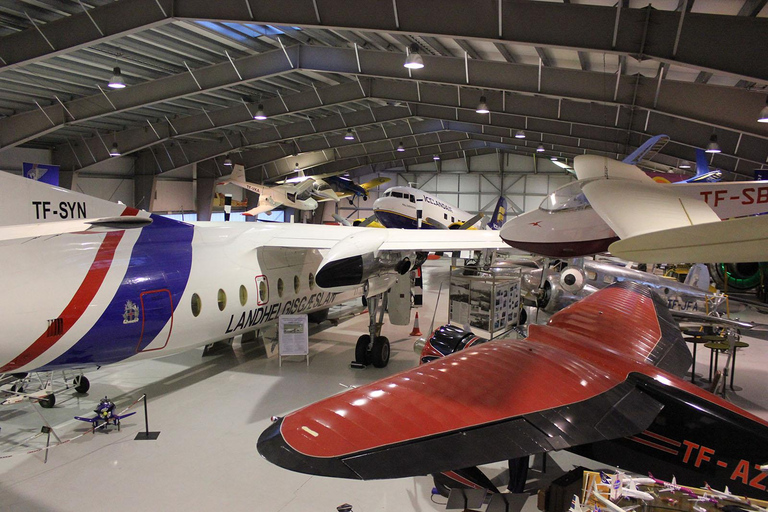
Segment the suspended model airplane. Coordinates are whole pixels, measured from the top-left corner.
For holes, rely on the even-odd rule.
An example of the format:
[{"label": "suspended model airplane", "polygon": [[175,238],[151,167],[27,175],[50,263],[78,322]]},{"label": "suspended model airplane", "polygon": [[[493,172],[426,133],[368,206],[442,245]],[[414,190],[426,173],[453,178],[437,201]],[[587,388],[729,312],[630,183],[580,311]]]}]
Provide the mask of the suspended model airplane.
[{"label": "suspended model airplane", "polygon": [[[6,270],[0,278],[0,324],[4,325],[0,347],[0,375],[89,368],[122,361],[160,356],[219,341],[276,322],[280,315],[318,311],[360,295],[367,296],[371,322],[368,334],[361,336],[357,347],[375,366],[385,366],[389,358],[389,342],[381,333],[381,321],[386,303],[382,298],[398,274],[406,273],[426,259],[426,251],[475,250],[505,247],[495,232],[426,232],[415,241],[410,232],[302,224],[184,223],[0,172],[0,219],[7,225],[0,227],[0,261]],[[88,381],[80,374],[75,380],[79,390],[88,391]]]},{"label": "suspended model airplane", "polygon": [[629,260],[648,262],[668,262],[693,261],[705,263],[763,261],[766,256],[765,243],[768,238],[768,218],[750,217],[719,222],[723,219],[753,215],[768,211],[768,181],[657,184],[636,166],[594,155],[581,155],[574,158],[574,168],[579,180],[562,187],[548,196],[537,210],[522,215],[506,223],[500,234],[505,241],[514,247],[548,256],[571,257],[608,251]]},{"label": "suspended model airplane", "polygon": [[[424,229],[466,229],[475,226],[483,217],[482,213],[474,215],[455,207],[424,191],[411,187],[398,186],[387,189],[384,194],[375,201],[373,205],[374,214],[381,224],[389,228]],[[488,229],[499,229],[504,222],[506,211],[506,201],[502,196],[497,203],[492,219],[488,224]]]},{"label": "suspended model airplane", "polygon": [[257,449],[268,461],[290,470],[309,474],[354,479],[397,478],[443,472],[555,450],[567,449],[612,466],[669,478],[674,474],[692,484],[729,485],[734,492],[765,498],[766,475],[758,468],[768,460],[768,423],[682,379],[691,363],[691,355],[665,304],[643,285],[619,282],[554,315],[547,325],[530,325],[528,339],[492,341],[468,348],[381,380],[346,391],[279,418],[259,437]]},{"label": "suspended model airplane", "polygon": [[327,188],[323,189],[318,182],[309,178],[295,182],[287,182],[272,187],[248,182],[245,176],[244,166],[235,164],[231,175],[218,184],[224,184],[231,183],[259,195],[258,206],[243,213],[244,215],[253,216],[270,211],[280,206],[285,206],[301,210],[315,210],[318,206],[318,201],[313,196],[320,196],[320,201],[339,200],[334,191]]},{"label": "suspended model airplane", "polygon": [[368,199],[368,192],[372,189],[377,187],[384,183],[389,182],[392,178],[384,177],[379,177],[367,182],[358,184],[349,178],[342,176],[328,176],[323,179],[331,185],[335,186],[339,190],[338,197],[348,197],[351,204],[353,204],[353,197],[362,197],[364,201]]}]

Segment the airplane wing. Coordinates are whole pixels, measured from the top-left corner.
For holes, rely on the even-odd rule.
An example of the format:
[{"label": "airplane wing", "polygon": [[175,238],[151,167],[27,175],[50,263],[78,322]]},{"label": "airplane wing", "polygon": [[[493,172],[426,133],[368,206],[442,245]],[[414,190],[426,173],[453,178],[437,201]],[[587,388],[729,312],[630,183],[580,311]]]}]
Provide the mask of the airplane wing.
[{"label": "airplane wing", "polygon": [[39,237],[44,236],[53,236],[70,233],[88,232],[89,233],[138,228],[143,227],[152,223],[152,218],[141,216],[124,216],[120,217],[108,217],[96,219],[83,219],[42,223],[0,226],[0,241]]},{"label": "airplane wing", "polygon": [[391,178],[385,177],[380,177],[364,183],[358,185],[367,191],[391,180]]},{"label": "airplane wing", "polygon": [[640,181],[618,178],[620,179],[599,179],[585,183],[582,189],[592,207],[616,234],[622,239],[654,231],[715,222],[720,220],[717,214],[702,200],[679,194],[674,187],[665,187],[652,181]]},{"label": "airplane wing", "polygon": [[260,201],[258,206],[247,211],[242,214],[248,216],[257,216],[261,213],[265,213],[273,210],[279,205],[270,203],[269,201]]},{"label": "airplane wing", "polygon": [[656,154],[668,143],[670,139],[668,135],[661,134],[651,138],[623,160],[624,163],[635,165],[639,164],[643,160],[649,160]]},{"label": "airplane wing", "polygon": [[722,262],[735,263],[761,261],[768,259],[768,216],[753,216],[695,225],[689,225],[632,236],[613,243],[609,248],[612,254],[628,260],[648,263],[673,262],[686,262],[715,263]]},{"label": "airplane wing", "polygon": [[598,292],[553,316],[547,326],[531,326],[529,339],[492,341],[331,397],[287,415],[272,424],[259,438],[257,450],[269,461],[293,471],[328,476],[359,479],[394,478],[435,473],[638,434],[648,428],[665,405],[655,398],[664,394],[643,392],[649,387],[661,386],[654,377],[691,392],[694,387],[677,378],[687,370],[691,356],[664,303],[644,287],[633,283],[619,283]]},{"label": "airplane wing", "polygon": [[342,192],[336,192],[338,198],[345,198],[354,195],[354,193],[350,191],[344,191]]},{"label": "airplane wing", "polygon": [[94,417],[90,418],[75,416],[74,419],[86,422],[92,423],[93,424],[94,422],[95,424],[98,419],[98,417]]}]

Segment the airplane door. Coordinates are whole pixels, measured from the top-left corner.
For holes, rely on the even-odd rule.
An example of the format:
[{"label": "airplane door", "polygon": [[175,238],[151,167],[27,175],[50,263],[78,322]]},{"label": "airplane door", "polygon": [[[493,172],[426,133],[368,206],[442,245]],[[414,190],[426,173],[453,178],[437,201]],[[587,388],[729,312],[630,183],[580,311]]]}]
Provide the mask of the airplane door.
[{"label": "airplane door", "polygon": [[142,326],[140,339],[136,349],[137,353],[154,351],[164,349],[171,335],[173,323],[173,301],[171,293],[168,289],[162,289],[143,292],[140,295],[141,318]]}]

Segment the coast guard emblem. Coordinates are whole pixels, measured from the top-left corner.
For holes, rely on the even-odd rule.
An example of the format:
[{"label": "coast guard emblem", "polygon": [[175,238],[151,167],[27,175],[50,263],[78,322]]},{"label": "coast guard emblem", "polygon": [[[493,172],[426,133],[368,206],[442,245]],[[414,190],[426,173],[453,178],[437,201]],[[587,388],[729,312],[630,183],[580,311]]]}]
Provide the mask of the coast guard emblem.
[{"label": "coast guard emblem", "polygon": [[138,322],[139,310],[138,306],[134,303],[132,301],[128,300],[125,305],[125,310],[123,316],[123,324],[130,324]]}]

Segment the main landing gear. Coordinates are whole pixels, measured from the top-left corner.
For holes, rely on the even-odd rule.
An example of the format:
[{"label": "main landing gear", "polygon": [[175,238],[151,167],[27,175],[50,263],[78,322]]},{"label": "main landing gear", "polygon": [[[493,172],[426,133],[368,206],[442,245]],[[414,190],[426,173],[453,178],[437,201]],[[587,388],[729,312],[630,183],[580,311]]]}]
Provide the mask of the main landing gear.
[{"label": "main landing gear", "polygon": [[369,312],[369,334],[360,336],[357,341],[355,351],[355,361],[351,364],[355,367],[361,368],[371,364],[377,368],[382,368],[387,366],[390,356],[390,344],[388,338],[381,335],[381,330],[383,323],[383,319],[387,306],[387,293],[370,296],[367,300],[367,304]]}]

